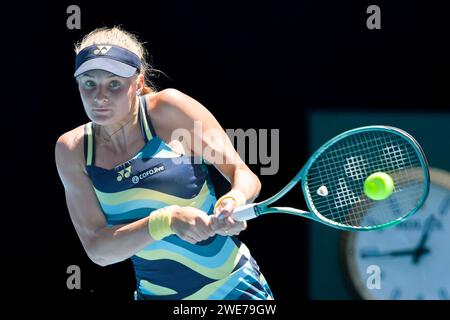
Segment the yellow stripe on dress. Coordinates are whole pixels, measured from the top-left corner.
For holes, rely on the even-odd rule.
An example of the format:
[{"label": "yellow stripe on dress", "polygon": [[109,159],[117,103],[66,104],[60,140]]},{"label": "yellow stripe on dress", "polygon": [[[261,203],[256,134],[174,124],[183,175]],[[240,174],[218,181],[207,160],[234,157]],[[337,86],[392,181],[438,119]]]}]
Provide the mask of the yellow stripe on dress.
[{"label": "yellow stripe on dress", "polygon": [[[213,292],[215,292],[223,286],[228,280],[229,282],[229,277],[216,281],[207,285],[206,285],[199,290],[193,294],[182,299],[185,300],[206,300],[210,297]],[[241,270],[237,270],[234,272],[238,272]]]},{"label": "yellow stripe on dress", "polygon": [[[142,118],[144,125],[144,129],[148,140],[150,140],[154,137],[153,136],[150,129],[149,128],[148,121],[147,123],[146,111],[143,105],[141,103],[141,112]],[[144,98],[145,100],[145,97]]]},{"label": "yellow stripe on dress", "polygon": [[162,249],[147,251],[144,250],[137,253],[136,252],[136,256],[148,260],[159,260],[166,259],[170,260],[175,261],[185,266],[198,273],[211,279],[221,279],[229,275],[239,261],[243,253],[239,251],[237,247],[236,247],[230,252],[230,256],[226,262],[219,267],[209,268],[205,266],[199,264],[195,261],[177,253]]},{"label": "yellow stripe on dress", "polygon": [[92,163],[93,147],[93,143],[92,126],[92,122],[91,122],[87,124],[87,136],[88,140],[87,153],[87,164],[89,167]]},{"label": "yellow stripe on dress", "polygon": [[139,284],[141,285],[139,286],[151,292],[152,294],[157,295],[166,295],[177,294],[178,292],[170,288],[165,287],[154,284],[146,280],[140,280]]},{"label": "yellow stripe on dress", "polygon": [[136,256],[148,260],[158,260],[167,259],[175,261],[185,266],[198,273],[211,279],[221,279],[228,276],[239,262],[242,256],[245,256],[248,260],[250,257],[250,253],[248,249],[244,244],[239,247],[236,247],[230,252],[228,260],[219,267],[209,268],[199,264],[197,262],[182,255],[174,252],[162,249],[152,250],[149,251],[143,250],[137,253]]}]

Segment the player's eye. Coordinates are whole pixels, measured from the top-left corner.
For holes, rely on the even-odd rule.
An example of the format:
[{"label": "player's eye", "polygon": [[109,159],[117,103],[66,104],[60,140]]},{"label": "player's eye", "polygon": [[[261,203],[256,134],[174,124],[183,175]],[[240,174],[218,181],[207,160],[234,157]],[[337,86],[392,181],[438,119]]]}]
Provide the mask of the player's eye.
[{"label": "player's eye", "polygon": [[121,84],[120,82],[116,80],[112,80],[109,84],[109,87],[114,90],[118,89],[119,87],[120,89]]},{"label": "player's eye", "polygon": [[95,87],[96,85],[94,81],[90,80],[86,80],[85,82],[84,80],[83,86],[86,88],[90,89]]}]

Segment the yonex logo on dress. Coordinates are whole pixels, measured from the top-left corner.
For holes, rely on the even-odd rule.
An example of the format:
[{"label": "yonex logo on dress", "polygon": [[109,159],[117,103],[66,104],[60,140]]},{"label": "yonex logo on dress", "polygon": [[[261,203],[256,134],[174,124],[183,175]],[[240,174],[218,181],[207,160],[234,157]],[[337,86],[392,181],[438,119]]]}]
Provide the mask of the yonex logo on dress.
[{"label": "yonex logo on dress", "polygon": [[132,167],[131,165],[118,172],[117,181],[121,181],[125,178],[129,178],[131,174]]},{"label": "yonex logo on dress", "polygon": [[92,52],[96,55],[105,55],[111,48],[111,46],[97,46],[97,49],[96,49]]},{"label": "yonex logo on dress", "polygon": [[132,182],[135,184],[139,182],[141,180],[147,178],[145,177],[151,176],[155,174],[165,170],[165,169],[164,165],[158,165],[149,169],[138,175],[132,177]]}]

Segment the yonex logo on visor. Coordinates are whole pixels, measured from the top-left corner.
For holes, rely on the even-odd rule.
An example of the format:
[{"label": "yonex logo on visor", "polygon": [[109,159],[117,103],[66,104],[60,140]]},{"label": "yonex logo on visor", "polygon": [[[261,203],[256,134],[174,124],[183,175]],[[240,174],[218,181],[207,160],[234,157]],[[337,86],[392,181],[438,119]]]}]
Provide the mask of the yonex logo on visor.
[{"label": "yonex logo on visor", "polygon": [[96,69],[108,71],[121,77],[130,77],[140,71],[141,65],[140,58],[134,53],[124,48],[114,45],[100,44],[96,44],[85,48],[77,54],[75,64],[75,71],[74,76],[76,77],[85,72]]},{"label": "yonex logo on visor", "polygon": [[111,46],[97,46],[97,49],[96,49],[92,52],[96,55],[104,55],[110,50]]}]

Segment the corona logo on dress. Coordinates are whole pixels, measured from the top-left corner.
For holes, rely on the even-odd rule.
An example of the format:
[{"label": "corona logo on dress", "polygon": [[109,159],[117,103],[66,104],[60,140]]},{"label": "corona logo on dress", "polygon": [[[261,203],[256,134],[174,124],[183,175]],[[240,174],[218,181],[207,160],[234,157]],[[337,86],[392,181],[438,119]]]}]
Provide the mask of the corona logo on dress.
[{"label": "corona logo on dress", "polygon": [[104,55],[110,50],[111,46],[97,46],[97,49],[96,49],[92,52],[96,55]]},{"label": "corona logo on dress", "polygon": [[121,181],[125,178],[129,178],[131,174],[132,167],[131,165],[125,168],[126,169],[121,170],[118,172],[117,181]]}]

